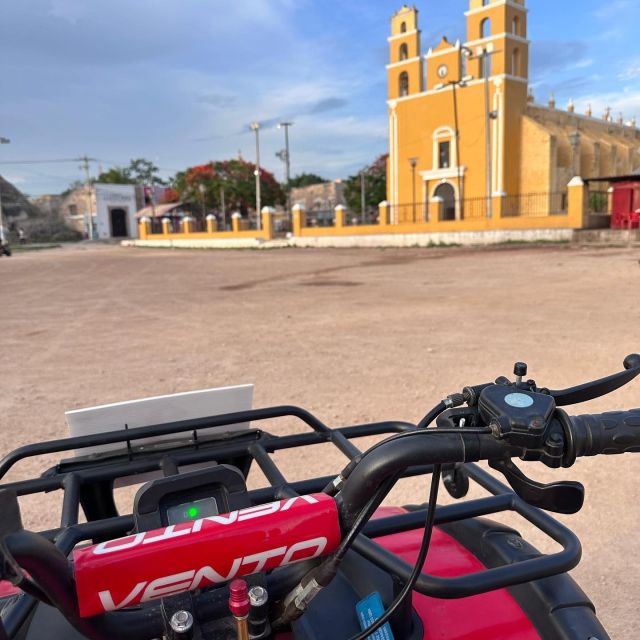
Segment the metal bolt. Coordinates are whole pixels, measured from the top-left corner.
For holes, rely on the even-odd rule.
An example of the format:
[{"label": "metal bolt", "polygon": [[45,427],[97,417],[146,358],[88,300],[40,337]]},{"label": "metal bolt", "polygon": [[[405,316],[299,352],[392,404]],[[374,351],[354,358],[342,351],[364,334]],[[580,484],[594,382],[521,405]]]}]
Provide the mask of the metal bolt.
[{"label": "metal bolt", "polygon": [[193,616],[189,611],[183,610],[179,610],[173,614],[170,620],[170,625],[172,630],[177,633],[184,633],[189,631],[193,625]]},{"label": "metal bolt", "polygon": [[249,599],[251,606],[262,606],[267,602],[268,596],[266,589],[260,586],[252,586],[249,591]]}]

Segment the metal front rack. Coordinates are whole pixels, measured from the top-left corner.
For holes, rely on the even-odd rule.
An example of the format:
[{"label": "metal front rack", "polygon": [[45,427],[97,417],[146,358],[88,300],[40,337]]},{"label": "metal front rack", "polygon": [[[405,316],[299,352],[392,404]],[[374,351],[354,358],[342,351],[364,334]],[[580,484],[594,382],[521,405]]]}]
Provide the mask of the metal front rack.
[{"label": "metal front rack", "polygon": [[[59,528],[41,532],[67,556],[78,543],[101,541],[127,535],[134,527],[133,515],[118,515],[113,498],[113,482],[120,478],[156,471],[166,474],[176,473],[178,467],[207,462],[234,464],[246,477],[254,460],[271,485],[248,492],[251,503],[258,504],[302,494],[322,491],[334,476],[289,482],[271,457],[274,452],[332,442],[350,461],[362,454],[351,440],[362,437],[392,434],[415,430],[416,426],[410,422],[388,421],[332,429],[306,410],[293,406],[278,406],[190,420],[37,443],[16,449],[0,460],[0,483],[19,460],[116,443],[122,444],[122,450],[64,460],[37,478],[0,484],[0,489],[10,489],[22,496],[57,490],[64,492]],[[580,543],[571,532],[547,514],[525,503],[509,489],[476,465],[465,464],[465,473],[491,494],[487,497],[436,508],[436,524],[450,523],[509,510],[516,512],[562,545],[561,552],[457,578],[447,579],[421,574],[416,586],[416,591],[436,597],[457,598],[561,573],[575,566],[580,556]],[[411,571],[410,566],[375,542],[374,538],[424,526],[426,510],[421,509],[369,522],[352,547],[386,571],[406,581]],[[276,436],[259,429],[225,432],[215,436],[198,436],[201,429],[275,419],[293,416],[310,427],[310,431],[292,435]],[[15,635],[28,617],[37,601],[24,594],[2,612],[2,620],[9,638]],[[164,441],[155,446],[135,446],[140,439],[171,434],[185,436],[184,440]],[[407,468],[401,478],[431,473],[431,464]],[[78,523],[81,506],[88,522]]]}]

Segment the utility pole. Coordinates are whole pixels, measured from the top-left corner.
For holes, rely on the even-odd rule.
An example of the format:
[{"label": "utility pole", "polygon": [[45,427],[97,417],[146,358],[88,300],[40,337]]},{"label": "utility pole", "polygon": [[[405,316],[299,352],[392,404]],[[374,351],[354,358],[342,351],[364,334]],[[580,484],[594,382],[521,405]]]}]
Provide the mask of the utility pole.
[{"label": "utility pole", "polygon": [[290,126],[294,124],[293,122],[282,122],[278,124],[278,128],[284,129],[285,135],[285,159],[286,199],[287,215],[289,218],[289,223],[292,224],[291,217],[290,194],[290,159],[289,136],[288,131]]},{"label": "utility pole", "polygon": [[256,184],[256,226],[257,230],[261,230],[261,213],[260,168],[259,130],[261,125],[257,122],[252,122],[249,127],[255,132],[256,146],[256,168],[255,172]]},{"label": "utility pole", "polygon": [[492,54],[484,47],[480,54],[480,60],[484,84],[485,118],[485,152],[486,174],[486,185],[485,189],[487,204],[487,218],[492,218],[492,168],[490,128],[491,130],[491,120],[498,116],[490,109],[489,64],[489,56]]},{"label": "utility pole", "polygon": [[206,212],[205,199],[205,195],[206,189],[205,184],[201,182],[198,186],[201,197],[202,218],[204,221]]},{"label": "utility pole", "polygon": [[150,183],[148,188],[149,198],[151,208],[152,212],[152,219],[155,219],[156,215],[154,197],[154,187],[153,183]]},{"label": "utility pole", "polygon": [[[2,208],[2,190],[0,184],[0,244],[5,244],[4,229],[4,224]],[[0,144],[10,144],[10,139],[0,136]]]},{"label": "utility pole", "polygon": [[220,191],[221,208],[222,222],[222,230],[226,230],[226,222],[225,199],[225,194],[224,185],[222,185]]},{"label": "utility pole", "polygon": [[[440,90],[448,86],[452,86],[453,106],[455,129],[455,146],[458,188],[459,214],[460,219],[464,219],[464,187],[462,179],[460,151],[459,136],[460,138],[458,111],[457,94],[457,87],[466,87],[468,82],[472,80],[472,76],[464,76],[457,79],[444,83],[437,84],[434,88]],[[462,60],[463,55],[468,59],[473,56],[473,51],[464,45],[460,49],[460,71],[463,67]]]},{"label": "utility pole", "polygon": [[464,219],[464,196],[461,171],[459,136],[460,138],[458,113],[457,96],[456,90],[459,83],[452,83],[455,129],[456,160],[458,185],[459,211],[460,219]]},{"label": "utility pole", "polygon": [[363,169],[360,174],[361,200],[361,223],[365,225],[365,211],[366,205],[365,182],[365,169]]},{"label": "utility pole", "polygon": [[86,185],[88,197],[88,209],[89,213],[88,222],[88,230],[89,240],[93,240],[93,212],[92,199],[90,178],[89,167],[89,161],[92,160],[85,155],[79,159],[82,161],[82,168],[84,168],[86,180]]}]

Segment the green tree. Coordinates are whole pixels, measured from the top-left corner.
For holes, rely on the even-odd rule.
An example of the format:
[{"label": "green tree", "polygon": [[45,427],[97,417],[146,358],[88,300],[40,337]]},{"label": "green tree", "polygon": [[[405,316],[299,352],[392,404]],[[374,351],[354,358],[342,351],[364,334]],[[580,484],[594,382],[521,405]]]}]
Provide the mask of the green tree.
[{"label": "green tree", "polygon": [[[255,206],[255,164],[241,159],[218,161],[192,167],[175,175],[173,181],[173,186],[179,194],[182,201],[193,202],[196,210],[220,210],[222,203],[222,192],[224,191],[225,207],[227,211],[239,211],[244,215]],[[285,196],[281,186],[270,172],[261,168],[261,202],[270,206],[284,203]]]},{"label": "green tree", "polygon": [[297,188],[304,187],[316,184],[327,182],[327,180],[316,174],[310,173],[302,173],[290,179],[290,188]]},{"label": "green tree", "polygon": [[105,172],[100,173],[94,182],[102,183],[117,184],[135,184],[135,182],[132,178],[127,168],[120,167],[116,166]]},{"label": "green tree", "polygon": [[386,199],[386,166],[388,154],[382,154],[372,164],[366,167],[359,173],[348,178],[344,183],[344,194],[348,207],[353,211],[361,212],[361,175],[364,175],[365,197],[365,208],[370,211],[377,211],[377,205],[382,201]]},{"label": "green tree", "polygon": [[164,185],[165,181],[158,175],[159,168],[152,162],[143,158],[131,159],[128,166],[124,167],[116,166],[100,174],[95,181],[101,183],[130,184],[143,184],[148,185],[155,184]]},{"label": "green tree", "polygon": [[154,184],[163,185],[167,183],[158,175],[159,168],[152,162],[143,158],[139,158],[137,159],[132,159],[127,169],[128,173],[136,183],[149,185]]}]

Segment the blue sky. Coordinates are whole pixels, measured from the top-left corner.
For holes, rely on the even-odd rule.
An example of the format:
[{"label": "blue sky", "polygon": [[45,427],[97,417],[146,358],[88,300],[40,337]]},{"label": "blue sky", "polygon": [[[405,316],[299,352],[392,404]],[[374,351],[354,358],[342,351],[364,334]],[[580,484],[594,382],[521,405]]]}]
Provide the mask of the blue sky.
[{"label": "blue sky", "polygon": [[[402,2],[375,0],[3,0],[0,28],[0,135],[11,138],[13,144],[0,146],[0,161],[74,158],[85,153],[99,159],[104,169],[146,156],[162,168],[164,176],[194,164],[238,155],[254,159],[254,139],[246,125],[253,120],[262,121],[261,150],[263,165],[282,180],[284,167],[274,154],[283,147],[283,133],[273,125],[285,117],[296,122],[291,129],[292,174],[310,170],[330,178],[346,177],[386,150],[386,71],[389,18]],[[561,108],[572,98],[581,112],[590,101],[597,115],[609,104],[615,115],[640,116],[640,49],[637,32],[640,21],[639,0],[528,0],[531,50],[530,81],[538,101],[545,103],[553,90]],[[0,173],[29,195],[58,192],[83,175],[75,162],[66,164],[0,165]],[[467,0],[418,0],[424,52],[445,33],[451,40],[464,35]]]}]

